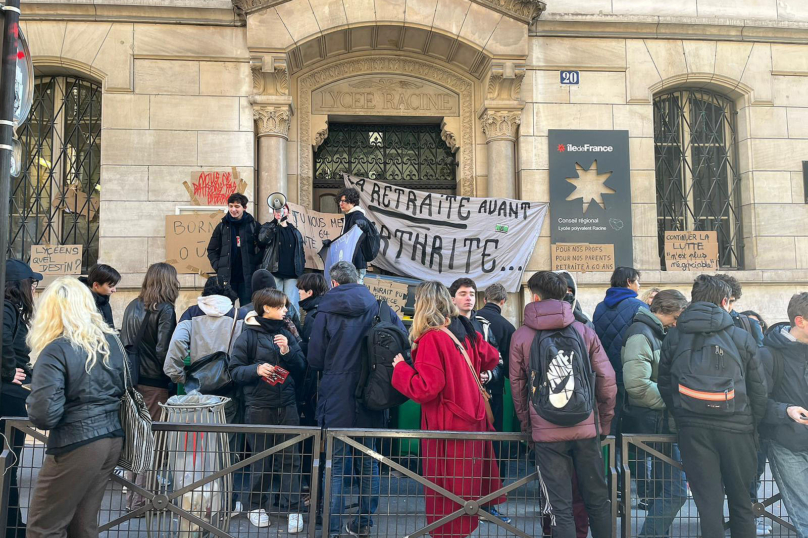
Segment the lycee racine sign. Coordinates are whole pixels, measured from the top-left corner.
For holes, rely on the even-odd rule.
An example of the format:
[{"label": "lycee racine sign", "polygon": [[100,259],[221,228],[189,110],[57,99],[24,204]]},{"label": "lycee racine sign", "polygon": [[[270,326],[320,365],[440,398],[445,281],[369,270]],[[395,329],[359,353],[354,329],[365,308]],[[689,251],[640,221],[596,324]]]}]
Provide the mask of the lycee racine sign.
[{"label": "lycee racine sign", "polygon": [[417,191],[358,177],[343,175],[346,186],[356,188],[360,193],[361,207],[369,219],[376,223],[381,239],[380,253],[371,265],[397,274],[425,280],[436,280],[448,285],[461,275],[472,278],[481,289],[500,282],[510,293],[520,290],[523,273],[535,247],[547,209],[546,203],[500,198],[476,198]]}]

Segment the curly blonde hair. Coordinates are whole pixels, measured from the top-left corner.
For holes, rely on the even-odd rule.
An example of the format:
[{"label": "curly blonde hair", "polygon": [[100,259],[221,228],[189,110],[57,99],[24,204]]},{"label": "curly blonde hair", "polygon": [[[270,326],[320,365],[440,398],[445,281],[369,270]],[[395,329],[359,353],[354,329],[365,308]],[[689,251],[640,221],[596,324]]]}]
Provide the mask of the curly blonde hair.
[{"label": "curly blonde hair", "polygon": [[460,313],[454,304],[447,288],[439,282],[433,281],[426,281],[417,286],[415,296],[415,313],[410,332],[410,341],[414,342],[429,330],[447,326],[452,317],[457,317]]},{"label": "curly blonde hair", "polygon": [[110,350],[106,338],[107,334],[115,334],[115,330],[108,326],[98,311],[93,297],[88,287],[73,277],[61,277],[48,286],[42,294],[37,303],[27,341],[30,350],[31,362],[34,363],[44,348],[53,341],[61,337],[69,341],[73,347],[86,352],[85,370],[89,373],[100,356],[104,365],[108,367]]}]

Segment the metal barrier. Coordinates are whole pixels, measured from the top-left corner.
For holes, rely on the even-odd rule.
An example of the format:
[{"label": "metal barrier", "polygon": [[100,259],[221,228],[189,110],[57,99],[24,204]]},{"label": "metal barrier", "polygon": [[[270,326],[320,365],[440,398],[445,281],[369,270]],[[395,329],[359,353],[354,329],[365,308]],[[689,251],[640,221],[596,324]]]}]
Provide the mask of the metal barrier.
[{"label": "metal barrier", "polygon": [[[673,435],[656,435],[622,434],[623,469],[622,498],[627,501],[622,504],[622,538],[664,536],[699,536],[698,512],[689,490],[677,444],[677,438]],[[772,521],[772,536],[796,536],[796,529],[789,521],[770,470],[766,464],[762,469],[762,474],[755,501],[752,505],[755,515]],[[725,504],[724,511],[725,521],[728,521],[729,515]]]},{"label": "metal barrier", "polygon": [[[477,526],[474,536],[517,536],[525,538],[545,536],[549,526],[540,513],[541,489],[525,436],[517,434],[376,430],[321,430],[317,428],[157,423],[152,426],[159,441],[154,467],[143,481],[116,475],[110,480],[98,518],[103,536],[242,537],[287,535],[287,514],[302,513],[305,526],[300,536],[328,538],[330,529],[347,536],[345,526],[356,523],[372,537],[416,537]],[[693,500],[687,497],[673,519],[671,531],[651,531],[655,520],[637,506],[640,492],[647,503],[670,500],[675,471],[682,470],[673,450],[674,436],[623,435],[623,484],[618,483],[614,438],[603,441],[606,471],[612,500],[613,535],[629,538],[645,529],[646,536],[699,536],[698,517]],[[5,434],[12,446],[1,454],[3,470],[0,533],[10,537],[6,524],[7,513],[20,514],[16,521],[25,521],[37,475],[44,458],[46,433],[34,429],[26,419],[7,419]],[[768,469],[762,480],[762,493],[769,497],[755,505],[756,511],[775,523],[774,535],[794,535]],[[217,469],[206,462],[229,435],[232,449],[229,465]],[[257,528],[248,521],[245,512],[260,504],[267,508],[269,528]],[[123,489],[142,496],[144,505],[128,507]],[[494,473],[485,473],[492,451],[498,466]],[[240,516],[230,516],[238,501],[244,506]],[[16,472],[16,487],[12,487],[12,467]],[[444,476],[464,477],[453,481]]]}]

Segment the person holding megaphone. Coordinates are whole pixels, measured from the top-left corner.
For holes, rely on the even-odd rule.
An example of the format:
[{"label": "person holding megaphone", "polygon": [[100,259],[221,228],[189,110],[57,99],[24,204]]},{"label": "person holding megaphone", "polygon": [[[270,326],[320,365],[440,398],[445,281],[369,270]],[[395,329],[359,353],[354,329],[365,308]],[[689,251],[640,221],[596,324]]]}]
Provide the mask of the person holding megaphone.
[{"label": "person holding megaphone", "polygon": [[270,272],[276,280],[277,289],[283,291],[289,299],[295,311],[299,312],[299,295],[297,289],[297,279],[304,273],[305,263],[304,244],[302,235],[293,224],[289,222],[288,217],[290,212],[286,197],[281,193],[272,193],[266,201],[273,212],[273,219],[262,225],[259,231],[257,241],[260,247],[264,248],[264,254],[260,267]]}]

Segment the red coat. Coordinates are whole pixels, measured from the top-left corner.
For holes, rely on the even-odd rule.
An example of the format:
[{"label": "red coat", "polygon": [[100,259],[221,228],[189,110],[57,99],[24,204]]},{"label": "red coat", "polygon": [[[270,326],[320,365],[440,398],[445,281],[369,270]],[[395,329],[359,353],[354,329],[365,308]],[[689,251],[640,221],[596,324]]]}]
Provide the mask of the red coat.
[{"label": "red coat", "polygon": [[[394,371],[392,383],[395,388],[422,406],[422,430],[479,432],[494,431],[486,416],[483,399],[463,357],[449,336],[437,330],[430,330],[418,339],[413,354],[415,369],[404,363],[399,363]],[[476,500],[500,488],[499,471],[491,441],[468,441],[425,439],[421,441],[424,478],[466,500]],[[477,372],[494,369],[499,361],[499,353],[477,333],[474,347],[466,337],[464,345]],[[427,523],[430,524],[462,507],[427,487],[425,494]],[[478,516],[462,516],[430,532],[432,537],[465,537],[478,527]],[[489,505],[504,503],[506,498],[502,497],[492,501]]]}]

